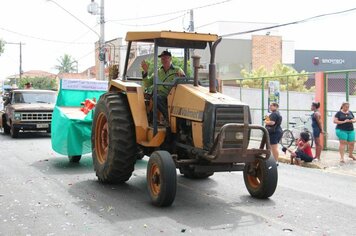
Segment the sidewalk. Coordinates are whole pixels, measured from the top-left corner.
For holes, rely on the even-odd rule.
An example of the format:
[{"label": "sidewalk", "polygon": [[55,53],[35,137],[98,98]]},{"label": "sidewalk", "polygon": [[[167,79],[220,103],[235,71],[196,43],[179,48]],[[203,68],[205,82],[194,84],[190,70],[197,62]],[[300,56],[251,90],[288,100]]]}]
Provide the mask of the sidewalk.
[{"label": "sidewalk", "polygon": [[[349,158],[347,153],[345,153],[345,163],[340,163],[340,159],[339,152],[335,151],[322,151],[321,156],[321,160],[319,161],[315,161],[307,163],[302,163],[303,168],[304,167],[320,169],[326,169],[339,167],[350,164],[356,164],[356,162]],[[279,151],[279,161],[282,163],[286,163],[290,164],[290,157],[289,153],[285,154],[280,150]],[[313,153],[315,153],[315,150],[313,150]]]}]

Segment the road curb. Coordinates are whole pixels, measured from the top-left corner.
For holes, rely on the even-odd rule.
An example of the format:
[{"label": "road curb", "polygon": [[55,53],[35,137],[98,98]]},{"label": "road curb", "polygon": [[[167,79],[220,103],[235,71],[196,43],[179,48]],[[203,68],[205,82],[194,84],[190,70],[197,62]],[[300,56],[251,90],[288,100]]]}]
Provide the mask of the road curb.
[{"label": "road curb", "polygon": [[[304,167],[318,169],[325,169],[326,167],[319,164],[320,163],[308,162],[302,162],[301,166]],[[290,157],[286,156],[279,156],[279,159],[278,157],[279,162],[283,163],[290,164]]]}]

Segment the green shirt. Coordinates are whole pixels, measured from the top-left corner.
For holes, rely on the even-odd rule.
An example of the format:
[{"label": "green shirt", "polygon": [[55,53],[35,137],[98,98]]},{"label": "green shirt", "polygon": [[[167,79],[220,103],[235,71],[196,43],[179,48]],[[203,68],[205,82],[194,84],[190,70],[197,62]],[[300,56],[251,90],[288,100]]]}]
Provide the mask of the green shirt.
[{"label": "green shirt", "polygon": [[[172,63],[168,71],[164,71],[163,65],[158,71],[158,77],[159,81],[157,82],[163,82],[168,83],[173,81],[177,77],[177,73],[184,74],[183,70],[179,67],[175,66]],[[150,94],[153,90],[153,75],[151,76],[144,75],[143,81],[143,85]],[[162,96],[168,96],[168,94],[172,86],[168,86],[158,85],[157,90],[158,90],[158,94]]]}]

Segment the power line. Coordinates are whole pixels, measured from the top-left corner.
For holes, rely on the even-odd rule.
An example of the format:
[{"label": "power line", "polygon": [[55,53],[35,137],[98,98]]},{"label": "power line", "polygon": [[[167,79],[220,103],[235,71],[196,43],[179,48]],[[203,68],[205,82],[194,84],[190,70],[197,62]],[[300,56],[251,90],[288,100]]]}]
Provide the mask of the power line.
[{"label": "power line", "polygon": [[146,24],[128,24],[113,22],[111,23],[118,24],[124,26],[137,27],[141,27],[150,26],[157,25],[169,22],[177,19],[182,17],[187,14],[185,12],[185,14],[177,16],[178,17],[175,17],[162,21],[154,23]]},{"label": "power line", "polygon": [[312,20],[329,16],[343,14],[349,12],[355,11],[356,9],[356,8],[352,8],[344,10],[330,13],[328,13],[322,14],[310,17],[300,20],[290,22],[267,27],[260,28],[251,30],[233,33],[222,35],[220,36],[223,37],[228,37],[245,34],[272,29],[277,28],[303,23],[305,23]]},{"label": "power line", "polygon": [[79,61],[94,53],[96,52],[92,50],[91,51],[83,55],[77,59]]},{"label": "power line", "polygon": [[6,31],[14,34],[28,38],[30,38],[43,41],[54,43],[67,44],[92,44],[92,42],[72,42],[56,40],[52,39],[48,39],[39,37],[26,34],[20,33],[9,29],[3,28],[5,27],[0,27],[0,30]]},{"label": "power line", "polygon": [[112,22],[123,21],[129,21],[143,19],[154,18],[164,16],[186,12],[190,10],[196,10],[204,8],[218,5],[226,3],[231,1],[233,0],[225,0],[223,1],[217,2],[210,4],[200,6],[193,8],[189,8],[182,10],[180,10],[172,12],[165,13],[153,15],[147,16],[137,17],[133,18],[115,19],[111,20],[107,20],[107,22],[112,21]]},{"label": "power line", "polygon": [[55,1],[53,0],[46,0],[53,3],[63,10],[64,11],[70,15],[78,21],[83,25],[89,29],[93,32],[98,36],[100,37],[100,35],[87,24],[80,19],[72,13],[63,7]]}]

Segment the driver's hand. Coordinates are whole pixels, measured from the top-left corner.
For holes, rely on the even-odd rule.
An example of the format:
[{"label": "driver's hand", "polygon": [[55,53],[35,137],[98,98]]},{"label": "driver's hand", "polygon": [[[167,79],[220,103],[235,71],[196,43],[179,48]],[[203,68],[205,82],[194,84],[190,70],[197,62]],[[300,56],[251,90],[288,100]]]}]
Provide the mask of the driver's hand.
[{"label": "driver's hand", "polygon": [[185,75],[184,71],[180,70],[177,72],[177,76],[180,77],[185,77]]},{"label": "driver's hand", "polygon": [[148,72],[148,65],[146,61],[144,59],[141,63],[141,67],[145,74],[146,73]]}]

